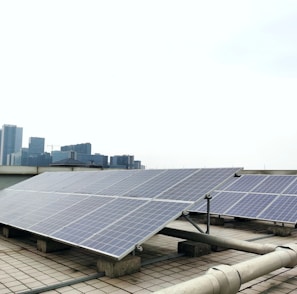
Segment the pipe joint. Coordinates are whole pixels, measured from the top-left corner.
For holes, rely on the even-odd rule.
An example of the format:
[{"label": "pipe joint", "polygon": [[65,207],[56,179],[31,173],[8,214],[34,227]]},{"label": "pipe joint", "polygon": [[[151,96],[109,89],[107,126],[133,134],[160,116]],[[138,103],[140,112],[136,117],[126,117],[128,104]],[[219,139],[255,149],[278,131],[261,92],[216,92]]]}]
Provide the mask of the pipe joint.
[{"label": "pipe joint", "polygon": [[227,265],[219,265],[208,270],[206,274],[212,275],[213,276],[217,279],[219,286],[219,290],[218,292],[214,291],[214,293],[227,294],[231,294],[236,293],[239,291],[241,284],[241,279],[239,274],[238,271],[231,266]]},{"label": "pipe joint", "polygon": [[297,264],[297,244],[293,243],[288,243],[290,244],[282,245],[277,247],[276,250],[282,250],[286,249],[291,258],[290,257],[290,261],[286,266],[286,267],[291,268],[295,267]]}]

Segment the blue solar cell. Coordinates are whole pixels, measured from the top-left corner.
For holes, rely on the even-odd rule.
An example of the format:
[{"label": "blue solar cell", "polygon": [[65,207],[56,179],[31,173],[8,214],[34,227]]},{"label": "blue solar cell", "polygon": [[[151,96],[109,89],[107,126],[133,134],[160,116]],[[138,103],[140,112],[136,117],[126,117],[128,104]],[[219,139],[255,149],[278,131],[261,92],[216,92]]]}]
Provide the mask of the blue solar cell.
[{"label": "blue solar cell", "polygon": [[229,185],[230,186],[239,180],[241,178],[238,176],[233,176],[229,178],[221,184],[216,188],[217,191],[221,191],[228,190]]},{"label": "blue solar cell", "polygon": [[241,175],[243,176],[239,177],[237,181],[230,185],[225,188],[224,191],[244,192],[248,192],[252,191],[255,187],[265,180],[268,177],[265,175]]},{"label": "blue solar cell", "polygon": [[248,193],[250,194],[247,194],[242,198],[234,205],[229,209],[226,210],[224,214],[233,216],[251,218],[257,218],[257,217],[271,202],[275,200],[278,196],[274,194],[257,194],[259,193],[254,194]]},{"label": "blue solar cell", "polygon": [[104,171],[98,172],[98,180],[92,182],[88,185],[84,185],[81,189],[78,189],[78,192],[84,193],[95,194],[100,194],[102,190],[103,190],[129,177],[134,175],[138,172],[140,171],[136,170],[122,171],[124,170],[120,171]]},{"label": "blue solar cell", "polygon": [[178,183],[182,181],[190,175],[198,171],[196,169],[175,169],[171,170],[165,170],[157,176],[153,178],[145,183],[135,188],[130,190],[124,194],[125,196],[136,197],[154,198],[163,192],[167,190]]},{"label": "blue solar cell", "polygon": [[295,177],[295,179],[283,192],[283,194],[286,194],[297,195],[297,177]]},{"label": "blue solar cell", "polygon": [[52,193],[45,193],[43,198],[40,193],[28,191],[22,191],[22,192],[14,190],[10,190],[9,196],[6,200],[1,203],[0,210],[0,222],[5,223],[9,222],[12,226],[13,225],[17,224],[17,220],[25,214],[38,209],[42,206],[44,206],[57,200],[57,195],[53,195]]},{"label": "blue solar cell", "polygon": [[277,197],[274,202],[271,203],[263,212],[259,214],[258,218],[261,219],[275,221],[293,223],[294,225],[297,221],[297,197],[293,196],[287,196],[283,195],[278,197]]},{"label": "blue solar cell", "polygon": [[[73,195],[53,193],[27,192],[28,197],[23,200],[25,202],[21,205],[16,205],[17,209],[12,209],[9,213],[5,214],[5,218],[10,219],[10,225],[16,226],[20,228],[29,229],[31,225],[41,222],[42,220],[55,215],[62,211],[67,207],[70,207],[75,204],[83,200],[85,196],[79,195]],[[18,200],[22,201],[21,199]]]},{"label": "blue solar cell", "polygon": [[190,204],[179,202],[153,201],[153,200],[140,207],[134,212],[119,219],[117,222],[94,235],[81,243],[80,245],[89,248],[114,257],[120,259],[135,248],[136,245],[141,244],[146,240],[159,231],[169,222],[181,215],[182,211],[186,209]]},{"label": "blue solar cell", "polygon": [[59,192],[71,193],[75,193],[79,190],[86,186],[87,186],[92,183],[93,183],[95,177],[96,181],[97,179],[102,177],[101,172],[95,171],[88,171],[83,173],[79,172],[73,172],[72,176],[65,179],[65,177],[62,182],[59,182],[54,185],[54,191]]},{"label": "blue solar cell", "polygon": [[142,183],[143,184],[157,177],[161,174],[164,173],[164,170],[141,170],[134,173],[134,174],[129,177],[122,180],[100,191],[100,194],[107,195],[124,195],[128,194],[129,191],[135,188],[137,189],[139,186],[141,190]]},{"label": "blue solar cell", "polygon": [[285,188],[286,188],[295,181],[296,177],[295,176],[283,175],[271,175],[267,177],[266,177],[264,181],[263,181],[252,190],[250,190],[254,192],[265,193],[274,193],[278,194],[285,190]]},{"label": "blue solar cell", "polygon": [[[217,192],[215,193],[214,193],[211,200],[210,201],[210,213],[213,214],[224,215],[225,212],[233,206],[239,201],[246,195],[246,193],[228,192]],[[189,211],[202,213],[206,213],[207,211],[207,201],[205,200],[204,202],[196,206],[190,207]]]},{"label": "blue solar cell", "polygon": [[233,176],[238,171],[238,167],[237,169],[228,168],[230,169],[203,169],[199,170],[195,173],[188,177],[157,197],[159,199],[167,199],[188,201],[192,201],[194,202],[198,200],[206,194],[209,193],[216,188],[221,184],[228,178]]},{"label": "blue solar cell", "polygon": [[65,181],[66,183],[69,178],[71,178],[71,173],[67,172],[46,172],[36,176],[35,176],[29,179],[19,183],[13,186],[13,189],[29,190],[38,191],[43,191],[52,192],[60,186],[58,185],[64,185]]},{"label": "blue solar cell", "polygon": [[86,239],[108,226],[112,226],[113,224],[124,216],[131,214],[138,208],[146,203],[146,200],[133,199],[113,198],[113,201],[109,202],[102,206],[71,223],[66,225],[60,229],[56,231],[51,234],[54,238],[74,243],[79,244]]},{"label": "blue solar cell", "polygon": [[101,189],[101,183],[105,183],[103,182],[110,176],[110,172],[106,171],[101,171],[103,172],[94,172],[92,175],[91,173],[86,183],[84,183],[79,187],[78,187],[76,191],[77,193],[88,194],[94,194],[99,190]]},{"label": "blue solar cell", "polygon": [[85,217],[96,211],[96,213],[99,212],[99,209],[108,203],[114,201],[114,198],[110,197],[85,196],[83,199],[81,196],[81,201],[77,202],[73,205],[67,207],[61,210],[49,217],[32,225],[27,221],[28,217],[32,215],[27,215],[19,220],[20,222],[25,221],[30,230],[44,234],[48,235],[52,234],[56,231],[60,230],[63,227],[68,226],[72,223],[80,220],[80,218]]}]

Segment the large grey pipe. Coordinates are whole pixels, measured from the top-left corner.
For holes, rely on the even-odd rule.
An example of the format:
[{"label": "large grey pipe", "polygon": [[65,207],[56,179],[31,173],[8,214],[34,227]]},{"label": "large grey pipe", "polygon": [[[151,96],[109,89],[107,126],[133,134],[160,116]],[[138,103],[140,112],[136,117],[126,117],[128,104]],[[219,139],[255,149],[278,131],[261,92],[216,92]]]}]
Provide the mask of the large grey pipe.
[{"label": "large grey pipe", "polygon": [[252,242],[216,236],[181,230],[170,228],[165,228],[160,231],[160,234],[162,234],[170,236],[204,243],[225,248],[229,248],[242,251],[259,254],[265,254],[274,251],[277,246],[270,244],[266,244],[252,243]]},{"label": "large grey pipe", "polygon": [[297,265],[297,244],[287,244],[289,245],[277,247],[275,251],[231,266],[227,265],[219,265],[208,270],[205,275],[196,278],[162,290],[155,292],[155,294],[230,294],[234,294],[238,292],[241,285],[245,283],[282,267],[293,267]]}]

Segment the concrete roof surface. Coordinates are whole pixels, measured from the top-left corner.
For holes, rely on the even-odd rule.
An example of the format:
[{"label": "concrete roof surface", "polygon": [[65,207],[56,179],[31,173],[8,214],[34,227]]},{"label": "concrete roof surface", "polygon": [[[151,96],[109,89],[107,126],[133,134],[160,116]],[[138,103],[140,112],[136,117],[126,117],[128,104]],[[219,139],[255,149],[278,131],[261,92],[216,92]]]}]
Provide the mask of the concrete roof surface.
[{"label": "concrete roof surface", "polygon": [[[45,287],[50,287],[44,293],[95,293],[99,294],[103,293],[122,294],[132,293],[143,294],[150,293],[192,279],[204,274],[210,267],[222,264],[232,265],[253,258],[256,254],[233,250],[232,249],[214,252],[200,257],[189,257],[183,256],[147,264],[142,266],[140,272],[116,278],[102,277],[93,277],[97,274],[96,265],[99,255],[77,248],[73,248],[53,253],[43,253],[37,250],[35,240],[23,237],[13,238],[6,238],[0,234],[0,294],[13,293],[24,293]],[[253,242],[281,245],[296,242],[297,232],[292,226],[292,234],[286,237],[282,237],[269,234],[267,228],[274,224],[254,221],[246,222],[236,222],[231,219],[222,226],[210,226],[210,233],[214,235],[228,237],[242,240],[257,239]],[[262,293],[297,293],[297,267],[293,268],[282,268],[242,285],[239,292],[247,294]],[[163,255],[176,253],[179,239],[162,235],[155,235],[143,245],[142,260],[147,260]],[[185,220],[181,219],[173,222],[168,226],[196,232],[195,228]],[[66,281],[70,281],[70,285],[59,287]],[[82,278],[89,277],[88,281],[77,282]],[[55,285],[59,286],[55,290],[50,288]],[[205,230],[205,225],[197,223]]]}]

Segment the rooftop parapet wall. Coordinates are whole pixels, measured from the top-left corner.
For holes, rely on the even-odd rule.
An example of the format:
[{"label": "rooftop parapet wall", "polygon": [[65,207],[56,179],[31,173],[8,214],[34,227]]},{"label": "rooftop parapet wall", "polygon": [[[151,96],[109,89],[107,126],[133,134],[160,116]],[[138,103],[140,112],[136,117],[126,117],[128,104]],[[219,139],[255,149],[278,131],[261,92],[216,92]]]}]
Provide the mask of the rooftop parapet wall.
[{"label": "rooftop parapet wall", "polygon": [[89,170],[91,169],[95,171],[96,170],[103,170],[100,168],[78,167],[42,167],[22,166],[0,166],[0,175],[35,175],[39,174],[43,172],[66,171],[80,171]]},{"label": "rooftop parapet wall", "polygon": [[297,170],[244,170],[244,169],[240,171],[240,174],[259,174],[276,175],[297,175]]}]

